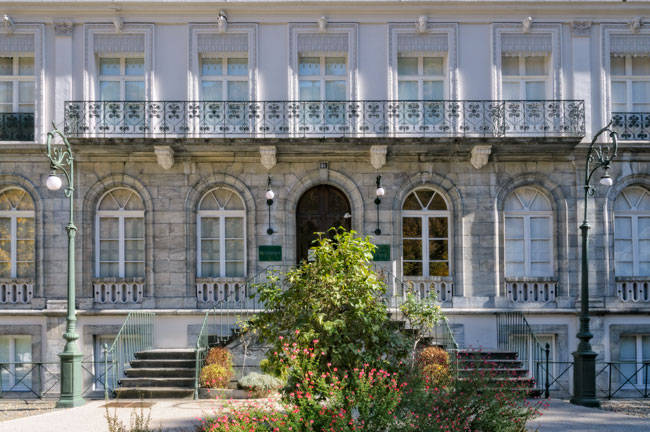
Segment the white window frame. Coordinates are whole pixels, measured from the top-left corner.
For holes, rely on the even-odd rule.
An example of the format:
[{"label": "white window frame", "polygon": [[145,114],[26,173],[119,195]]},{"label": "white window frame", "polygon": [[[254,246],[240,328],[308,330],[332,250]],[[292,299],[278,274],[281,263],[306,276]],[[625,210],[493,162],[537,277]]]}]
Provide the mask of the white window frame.
[{"label": "white window frame", "polygon": [[[418,277],[429,278],[433,277],[438,278],[447,278],[453,276],[452,253],[451,228],[451,213],[449,209],[449,203],[446,197],[433,188],[422,187],[414,189],[407,194],[404,200],[405,201],[411,194],[420,190],[429,190],[440,196],[445,202],[448,210],[403,210],[404,201],[402,206],[400,224],[400,237],[402,244],[402,251],[401,255],[402,261],[402,275],[407,278]],[[429,240],[446,240],[448,249],[447,252],[448,275],[444,276],[430,275],[430,267]],[[420,240],[422,244],[422,274],[417,276],[413,275],[408,276],[404,274],[404,262],[419,262],[417,261],[404,261],[403,242],[405,240]],[[422,228],[422,234],[420,238],[408,237],[405,238],[403,234],[403,219],[406,217],[416,217],[421,218]],[[428,218],[441,218],[443,217],[447,219],[447,238],[429,238],[429,229]],[[435,262],[444,262],[442,261],[432,261]]]},{"label": "white window frame", "polygon": [[[100,237],[101,233],[101,218],[118,218],[118,230],[119,263],[118,278],[125,279],[125,231],[124,220],[127,218],[141,218],[145,227],[142,240],[145,242],[145,255],[142,262],[144,268],[146,265],[146,227],[144,217],[144,210],[100,210],[97,208],[95,218],[95,262],[96,266],[95,275],[98,278],[107,278],[111,277],[101,275],[101,264],[100,253],[101,241]],[[103,200],[107,198],[109,193],[116,189],[111,189],[102,196],[98,202],[98,208]],[[145,267],[142,275],[135,278],[144,278],[146,273]],[[141,200],[140,196],[134,191],[124,188],[137,196]],[[137,261],[128,261],[132,263]]]},{"label": "white window frame", "polygon": [[[623,334],[619,337],[634,337],[636,344],[635,348],[636,352],[635,371],[639,369],[643,365],[644,361],[646,362],[650,361],[650,358],[646,359],[643,359],[643,337],[650,337],[650,334]],[[619,383],[622,384],[622,389],[632,389],[638,386],[643,386],[644,384],[643,367],[635,376],[636,380],[634,383],[634,378],[625,384],[622,383],[626,380],[620,370],[618,371],[619,379]],[[620,353],[619,356],[619,362],[624,362],[628,364],[633,364],[632,361],[624,361],[620,359]],[[649,383],[650,381],[650,377],[648,377]],[[648,373],[650,373],[649,369]]]},{"label": "white window frame", "polygon": [[[318,57],[320,61],[320,69],[321,73],[318,75],[301,75],[297,72],[298,82],[297,96],[299,101],[303,101],[300,97],[300,81],[320,81],[320,96],[318,101],[327,101],[326,96],[326,82],[331,81],[345,81],[345,93],[349,95],[349,81],[348,77],[349,69],[349,62],[347,53],[343,52],[328,52],[327,54],[303,52],[298,54],[298,68],[302,57]],[[345,59],[346,71],[345,75],[326,75],[326,58],[340,58],[342,57]],[[340,100],[334,100],[333,102],[340,102]]]},{"label": "white window frame", "polygon": [[[199,55],[199,65],[198,69],[199,81],[198,89],[200,101],[207,101],[203,95],[203,81],[220,81],[222,84],[222,98],[219,102],[226,102],[231,100],[228,94],[228,82],[247,82],[247,96],[250,96],[250,89],[251,85],[249,77],[250,76],[250,61],[248,53],[241,53],[220,53]],[[249,71],[246,75],[230,75],[227,73],[228,69],[228,60],[232,58],[245,58],[247,61],[247,67]],[[222,75],[203,75],[202,70],[203,60],[208,58],[211,59],[221,59]],[[234,101],[237,102],[249,102],[247,101]]]},{"label": "white window frame", "polygon": [[[11,271],[10,278],[17,278],[17,266],[18,262],[33,262],[35,266],[35,256],[32,256],[32,261],[23,261],[25,260],[18,261],[17,250],[17,244],[18,240],[17,235],[17,218],[29,218],[33,219],[35,224],[35,211],[31,210],[19,210],[13,209],[11,210],[0,210],[0,218],[10,219],[10,259]],[[26,194],[26,195],[31,201],[31,197],[24,190],[17,188],[6,188],[1,190],[0,189],[0,194],[10,190],[18,190]],[[31,278],[35,278],[33,274]]]},{"label": "white window frame", "polygon": [[[614,253],[615,275],[621,277],[633,277],[646,276],[650,277],[650,275],[640,275],[640,258],[638,230],[638,221],[639,217],[650,217],[650,211],[636,210],[614,210],[614,244],[618,237],[615,229],[617,218],[631,218],[631,228],[632,238],[621,238],[621,240],[631,240],[632,244],[632,255],[633,275],[616,275],[616,271],[618,260],[615,251]],[[632,187],[625,188],[617,198],[618,199],[627,199],[622,195],[626,190],[633,189],[637,189],[650,197],[650,192],[643,188],[638,186],[630,186]],[[616,251],[616,246],[613,250]]]},{"label": "white window frame", "polygon": [[[12,82],[13,91],[12,110],[8,112],[20,113],[19,88],[21,82],[30,82],[34,83],[34,99],[31,104],[35,107],[33,111],[23,111],[26,113],[35,113],[36,105],[36,59],[34,55],[21,54],[13,55],[0,53],[0,57],[12,58],[13,64],[12,75],[0,75],[0,81],[5,82]],[[30,58],[34,60],[34,75],[19,75],[19,58]]]},{"label": "white window frame", "polygon": [[[145,61],[144,56],[128,55],[122,55],[117,54],[113,55],[104,55],[96,57],[98,74],[97,79],[97,94],[101,101],[101,82],[120,82],[120,97],[119,101],[126,101],[126,82],[143,82],[145,89],[145,101],[128,101],[131,102],[146,102],[147,89],[146,74],[146,68],[142,75],[126,75],[126,59],[142,59],[144,65]],[[111,58],[120,59],[120,75],[101,75],[101,59],[108,59]]]},{"label": "white window frame", "polygon": [[[21,338],[26,338],[30,340],[30,346],[33,346],[31,341],[32,337],[29,335],[0,335],[0,340],[9,340],[9,355],[10,361],[8,366],[9,376],[9,387],[10,389],[16,385],[16,372],[15,368],[16,364],[16,339]],[[25,378],[15,387],[10,391],[29,391],[29,387],[24,384]],[[23,364],[29,364],[33,363],[32,353],[31,351],[30,354],[31,361]],[[29,377],[30,386],[32,384],[32,377]],[[31,375],[33,371],[29,371],[26,376]],[[7,389],[3,389],[3,391],[7,391]]]},{"label": "white window frame", "polygon": [[[614,74],[611,68],[611,57],[616,57],[612,55],[610,57],[610,93],[612,102],[611,103],[611,112],[617,112],[613,109],[614,101],[613,89],[612,91],[614,81],[624,82],[626,87],[626,108],[623,112],[633,113],[634,112],[647,112],[645,111],[634,111],[633,94],[633,82],[650,82],[650,75],[632,75],[632,55],[618,56],[620,58],[624,58],[625,64],[625,75],[614,75]],[[650,99],[645,103],[650,105]],[[650,62],[650,57],[646,57]]]},{"label": "white window frame", "polygon": [[[502,57],[509,57],[518,58],[519,68],[519,75],[503,75],[503,69],[501,69],[501,74],[502,82],[501,86],[502,92],[502,99],[505,99],[503,90],[505,83],[519,83],[519,98],[514,100],[528,101],[526,94],[526,83],[531,82],[544,82],[545,90],[545,95],[543,100],[550,98],[550,79],[549,72],[551,69],[551,56],[534,54],[536,55],[519,54],[517,55],[502,55]],[[546,74],[544,75],[526,75],[525,57],[544,57],[544,66]]]},{"label": "white window frame", "polygon": [[[424,53],[404,53],[397,56],[397,64],[399,64],[399,58],[418,58],[418,75],[400,75],[398,70],[397,73],[397,90],[396,95],[398,100],[403,100],[399,94],[399,83],[402,81],[417,81],[418,93],[417,100],[424,100],[424,88],[423,81],[435,81],[443,83],[443,101],[449,93],[447,56],[434,53],[428,54]],[[442,58],[443,62],[443,75],[424,75],[424,57],[429,58]]]}]

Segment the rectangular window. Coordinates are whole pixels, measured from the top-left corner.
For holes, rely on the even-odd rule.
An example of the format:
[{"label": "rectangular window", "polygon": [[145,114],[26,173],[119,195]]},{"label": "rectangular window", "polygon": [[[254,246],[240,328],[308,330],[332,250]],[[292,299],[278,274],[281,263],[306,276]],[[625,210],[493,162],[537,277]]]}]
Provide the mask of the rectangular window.
[{"label": "rectangular window", "polygon": [[200,74],[201,80],[200,97],[202,101],[249,101],[249,73],[248,58],[242,57],[233,57],[225,56],[213,57],[203,56],[200,60]]},{"label": "rectangular window", "polygon": [[0,336],[0,364],[4,365],[0,372],[0,376],[3,392],[10,391],[30,391],[32,384],[32,376],[30,372],[32,368],[32,349],[31,336]]},{"label": "rectangular window", "polygon": [[398,66],[398,100],[441,100],[445,99],[445,61],[444,57],[438,56],[399,56],[397,60]]},{"label": "rectangular window", "polygon": [[35,64],[34,57],[22,56],[6,56],[0,58],[0,113],[34,113],[35,101]]},{"label": "rectangular window", "polygon": [[299,56],[299,96],[301,101],[343,101],[347,99],[347,62],[345,56]]},{"label": "rectangular window", "polygon": [[[33,212],[18,211],[8,212],[0,210],[0,278],[34,278],[34,254],[35,238],[34,223]],[[10,214],[13,213],[21,213],[26,215],[22,217]]]},{"label": "rectangular window", "polygon": [[200,254],[199,277],[209,278],[230,277],[245,277],[245,251],[244,216],[234,216],[234,212],[224,211],[200,211],[199,225],[200,233]]},{"label": "rectangular window", "polygon": [[611,85],[611,106],[612,112],[650,112],[650,57],[634,57],[629,55],[627,56],[610,56]]},{"label": "rectangular window", "polygon": [[650,362],[650,335],[626,335],[620,337],[619,344],[619,360],[621,363],[619,366],[620,375],[619,376],[620,383],[626,386],[644,385],[646,379],[650,379],[645,374],[644,362]]},{"label": "rectangular window", "polygon": [[502,91],[502,96],[504,100],[543,100],[547,98],[548,76],[548,56],[534,56],[522,55],[508,56],[504,55],[501,59]]},{"label": "rectangular window", "polygon": [[99,90],[100,100],[105,101],[146,101],[144,73],[144,58],[136,57],[101,57],[98,59],[99,65]]},{"label": "rectangular window", "polygon": [[102,215],[98,217],[99,223],[99,277],[106,278],[137,278],[144,277],[144,221],[143,217],[106,216]]}]

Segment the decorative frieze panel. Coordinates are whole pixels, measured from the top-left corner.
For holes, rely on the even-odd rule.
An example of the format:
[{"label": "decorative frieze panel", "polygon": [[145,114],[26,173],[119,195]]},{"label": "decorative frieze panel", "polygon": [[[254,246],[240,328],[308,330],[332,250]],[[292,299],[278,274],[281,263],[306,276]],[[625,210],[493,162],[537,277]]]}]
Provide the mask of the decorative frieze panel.
[{"label": "decorative frieze panel", "polygon": [[552,52],[552,36],[548,34],[541,35],[531,34],[502,34],[501,47],[501,51],[502,55],[518,55],[522,54],[531,55],[546,55]]},{"label": "decorative frieze panel", "polygon": [[506,280],[506,286],[507,296],[510,301],[516,303],[540,302],[545,303],[555,301],[556,295],[557,281],[542,281],[520,280]]},{"label": "decorative frieze panel", "polygon": [[308,52],[348,52],[348,35],[339,33],[337,34],[298,34],[297,39],[297,48],[299,53]]},{"label": "decorative frieze panel", "polygon": [[646,280],[617,280],[616,284],[617,294],[621,301],[626,302],[650,302],[650,277]]},{"label": "decorative frieze panel", "polygon": [[31,280],[19,281],[21,280],[2,280],[0,283],[0,304],[28,304],[32,301],[34,289],[34,282]]},{"label": "decorative frieze panel", "polygon": [[4,34],[0,36],[0,52],[5,53],[34,53],[35,49],[35,34],[12,34],[10,35]]},{"label": "decorative frieze panel", "polygon": [[142,303],[144,295],[144,280],[127,281],[123,280],[95,280],[93,284],[94,299],[95,303],[106,304],[137,304]]},{"label": "decorative frieze panel", "polygon": [[248,34],[244,33],[239,33],[235,34],[197,34],[197,50],[199,54],[229,53],[240,52],[248,52],[249,47]]},{"label": "decorative frieze panel", "polygon": [[612,35],[610,41],[610,54],[616,56],[624,56],[628,55],[637,56],[650,56],[650,34],[638,34],[634,35]]},{"label": "decorative frieze panel", "polygon": [[453,281],[450,279],[445,279],[429,277],[404,277],[404,282],[411,285],[413,290],[418,298],[423,299],[430,297],[434,293],[438,302],[443,303],[451,301],[453,294]]},{"label": "decorative frieze panel", "polygon": [[412,34],[404,33],[397,35],[397,51],[399,54],[417,52],[446,54],[449,48],[448,39],[448,34],[422,34],[416,33]]},{"label": "decorative frieze panel", "polygon": [[197,299],[199,303],[213,303],[221,301],[243,301],[245,298],[246,289],[245,291],[246,284],[244,279],[240,278],[230,278],[206,279],[198,278],[196,282]]},{"label": "decorative frieze panel", "polygon": [[140,54],[145,52],[145,34],[94,34],[94,52],[97,54],[114,54],[112,53],[126,54],[135,53]]}]

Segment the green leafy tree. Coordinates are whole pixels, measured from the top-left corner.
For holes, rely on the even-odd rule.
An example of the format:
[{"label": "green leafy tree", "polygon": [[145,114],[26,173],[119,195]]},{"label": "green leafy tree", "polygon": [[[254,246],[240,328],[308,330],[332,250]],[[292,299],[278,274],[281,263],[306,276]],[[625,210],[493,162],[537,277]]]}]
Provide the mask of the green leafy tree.
[{"label": "green leafy tree", "polygon": [[281,376],[284,369],[274,352],[280,352],[289,337],[303,347],[317,341],[321,349],[317,370],[326,371],[328,363],[350,369],[366,364],[395,364],[408,354],[408,342],[391,324],[387,308],[383,300],[386,288],[384,283],[372,269],[370,264],[375,246],[366,238],[355,237],[355,232],[338,229],[332,240],[321,234],[313,250],[313,261],[307,262],[283,275],[271,275],[266,283],[257,287],[259,298],[266,306],[267,311],[255,317],[252,325],[258,329],[261,340],[270,344],[271,348],[263,365],[266,371]]}]

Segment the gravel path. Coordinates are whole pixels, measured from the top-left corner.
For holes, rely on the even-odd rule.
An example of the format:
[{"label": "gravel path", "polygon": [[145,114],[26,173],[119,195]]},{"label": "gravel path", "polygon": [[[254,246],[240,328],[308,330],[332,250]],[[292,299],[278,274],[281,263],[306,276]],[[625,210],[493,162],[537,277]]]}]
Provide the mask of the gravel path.
[{"label": "gravel path", "polygon": [[613,400],[601,400],[601,408],[604,410],[616,412],[632,416],[647,418],[650,418],[650,399],[617,399]]},{"label": "gravel path", "polygon": [[15,399],[0,399],[0,422],[20,418],[41,414],[56,410],[55,405],[57,400],[41,400],[35,399],[31,400]]}]

